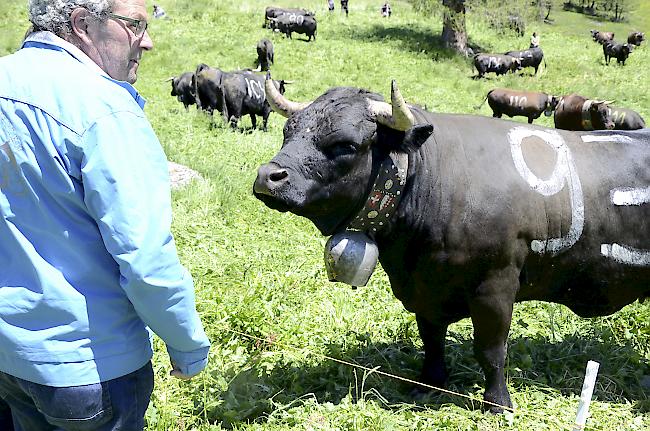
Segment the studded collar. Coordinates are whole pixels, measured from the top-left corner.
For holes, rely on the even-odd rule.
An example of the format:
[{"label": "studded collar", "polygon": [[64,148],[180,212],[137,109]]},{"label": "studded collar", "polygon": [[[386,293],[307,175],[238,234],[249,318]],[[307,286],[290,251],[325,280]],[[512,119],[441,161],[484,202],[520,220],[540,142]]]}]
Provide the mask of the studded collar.
[{"label": "studded collar", "polygon": [[400,152],[391,152],[380,167],[379,172],[371,191],[363,207],[347,228],[362,231],[372,236],[385,227],[390,221],[395,212],[402,194],[406,181],[408,169],[408,154]]}]

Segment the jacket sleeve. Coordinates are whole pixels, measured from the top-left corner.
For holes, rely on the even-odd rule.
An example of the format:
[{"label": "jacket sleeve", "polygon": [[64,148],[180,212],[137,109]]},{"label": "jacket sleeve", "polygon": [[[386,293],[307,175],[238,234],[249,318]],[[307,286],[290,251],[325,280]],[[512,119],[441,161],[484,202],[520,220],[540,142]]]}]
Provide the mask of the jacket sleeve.
[{"label": "jacket sleeve", "polygon": [[140,317],[166,344],[171,359],[184,374],[193,375],[205,367],[210,344],[204,331],[195,306],[193,281],[190,274],[180,263],[171,231],[171,206],[169,177],[166,157],[147,119],[142,115],[132,112],[118,112],[97,121],[83,135],[84,158],[81,169],[85,203],[91,216],[95,219],[107,250],[119,266],[120,284]]}]

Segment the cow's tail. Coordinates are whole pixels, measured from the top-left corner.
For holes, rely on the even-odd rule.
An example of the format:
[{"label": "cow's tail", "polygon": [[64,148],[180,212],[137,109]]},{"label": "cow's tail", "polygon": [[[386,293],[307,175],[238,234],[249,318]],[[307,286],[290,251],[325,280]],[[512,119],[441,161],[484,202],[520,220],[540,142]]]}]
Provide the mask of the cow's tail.
[{"label": "cow's tail", "polygon": [[487,93],[486,97],[484,99],[481,104],[474,106],[474,110],[479,110],[485,103],[489,96],[492,91],[491,89],[491,91]]}]

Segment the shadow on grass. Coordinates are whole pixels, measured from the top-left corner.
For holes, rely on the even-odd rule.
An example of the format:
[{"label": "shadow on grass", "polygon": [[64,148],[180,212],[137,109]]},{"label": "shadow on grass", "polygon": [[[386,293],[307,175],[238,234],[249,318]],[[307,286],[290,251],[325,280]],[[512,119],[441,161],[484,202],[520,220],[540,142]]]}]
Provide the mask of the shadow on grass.
[{"label": "shadow on grass", "polygon": [[[349,35],[344,36],[367,42],[383,42],[395,40],[399,41],[401,48],[417,53],[424,52],[430,55],[433,61],[444,60],[460,56],[457,52],[451,49],[445,47],[441,34],[434,34],[429,29],[414,27],[407,27],[403,26],[397,27],[392,27],[376,25],[368,29],[352,29]],[[486,49],[470,41],[467,45],[476,53],[485,51]]]},{"label": "shadow on grass", "polygon": [[[228,389],[220,394],[220,405],[207,413],[211,422],[220,422],[225,428],[241,422],[261,421],[279,405],[294,405],[309,399],[324,403],[339,404],[345,397],[376,401],[387,409],[401,409],[405,403],[415,408],[436,410],[445,404],[454,404],[469,410],[482,408],[483,375],[473,356],[472,339],[455,337],[452,332],[447,340],[447,364],[450,375],[447,389],[461,395],[455,395],[438,391],[424,392],[414,390],[421,386],[324,358],[315,366],[302,366],[274,363],[269,373],[265,372],[264,347],[257,343],[249,344],[252,357],[249,367],[231,378]],[[650,364],[630,345],[621,346],[601,335],[597,337],[569,337],[559,342],[551,343],[548,338],[515,338],[510,340],[507,368],[507,377],[511,393],[529,390],[546,392],[556,391],[565,396],[580,395],[587,360],[595,360],[601,363],[595,394],[601,402],[625,403],[632,400],[637,411],[648,411],[649,401],[641,382],[642,377],[650,374]],[[411,380],[417,380],[423,359],[423,352],[410,342],[382,343],[364,343],[364,334],[355,334],[362,347],[347,349],[337,344],[327,345],[325,354],[330,357]],[[291,358],[292,354],[288,353],[282,357]]]}]

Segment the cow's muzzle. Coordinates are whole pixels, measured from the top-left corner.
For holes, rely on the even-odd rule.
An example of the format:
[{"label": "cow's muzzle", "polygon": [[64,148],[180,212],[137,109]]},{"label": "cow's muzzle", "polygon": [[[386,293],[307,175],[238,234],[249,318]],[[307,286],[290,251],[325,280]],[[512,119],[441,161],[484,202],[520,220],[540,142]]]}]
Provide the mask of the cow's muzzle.
[{"label": "cow's muzzle", "polygon": [[254,186],[254,193],[263,195],[274,196],[276,191],[286,184],[289,176],[288,171],[274,163],[268,163],[259,167],[257,177]]}]

